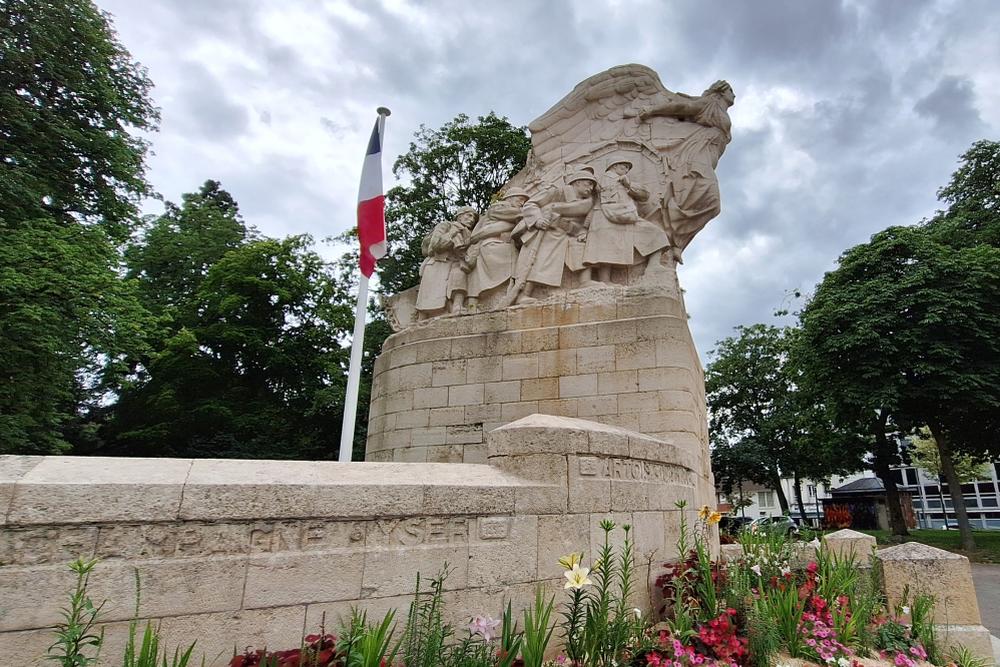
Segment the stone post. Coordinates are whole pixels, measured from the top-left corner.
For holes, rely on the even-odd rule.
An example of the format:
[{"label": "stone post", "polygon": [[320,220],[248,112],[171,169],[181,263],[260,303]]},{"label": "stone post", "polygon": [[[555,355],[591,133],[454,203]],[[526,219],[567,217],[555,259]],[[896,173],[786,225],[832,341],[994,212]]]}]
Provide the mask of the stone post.
[{"label": "stone post", "polygon": [[968,558],[960,555],[915,542],[909,542],[876,552],[881,569],[884,589],[888,604],[892,607],[902,603],[905,590],[909,592],[911,601],[914,595],[928,594],[935,597],[934,619],[941,648],[945,651],[961,644],[979,656],[995,664],[989,631],[982,624]]},{"label": "stone post", "polygon": [[876,540],[874,536],[848,529],[842,529],[826,535],[823,541],[824,548],[830,553],[842,558],[848,558],[853,557],[859,565],[867,565],[870,556],[876,547]]}]

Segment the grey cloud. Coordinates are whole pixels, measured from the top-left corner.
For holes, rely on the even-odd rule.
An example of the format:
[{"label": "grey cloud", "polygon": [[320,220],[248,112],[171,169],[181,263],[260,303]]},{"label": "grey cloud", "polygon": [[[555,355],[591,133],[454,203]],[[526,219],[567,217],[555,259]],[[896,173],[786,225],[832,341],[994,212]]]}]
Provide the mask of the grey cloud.
[{"label": "grey cloud", "polygon": [[329,118],[330,117],[322,116],[319,121],[324,130],[325,130],[335,137],[342,137],[350,128]]},{"label": "grey cloud", "polygon": [[917,101],[913,108],[917,113],[933,121],[935,129],[950,138],[973,138],[983,131],[984,125],[974,103],[975,98],[972,82],[965,78],[954,76],[944,76],[931,92]]},{"label": "grey cloud", "polygon": [[223,82],[198,63],[189,62],[182,65],[183,81],[180,91],[184,116],[172,120],[181,122],[191,130],[212,141],[230,140],[243,134],[249,126],[250,115],[246,107],[232,100],[227,93]]},{"label": "grey cloud", "polygon": [[[616,64],[641,61],[659,72],[667,88],[696,93],[717,78],[728,78],[740,96],[748,89],[797,98],[752,129],[736,124],[733,139],[719,167],[724,210],[692,244],[681,272],[698,347],[703,356],[737,324],[771,320],[792,288],[809,292],[842,251],[890,224],[913,224],[936,209],[935,194],[972,140],[1000,131],[994,116],[977,113],[972,81],[983,81],[956,66],[959,48],[994,42],[1000,8],[993,0],[948,1],[887,0],[879,3],[778,1],[754,2],[603,4],[514,0],[502,6],[446,0],[413,4],[431,15],[427,24],[400,17],[378,3],[356,0],[352,7],[370,18],[362,28],[309,1],[283,0],[307,8],[341,57],[336,62],[316,62],[298,48],[295,34],[278,43],[262,35],[261,3],[183,0],[97,0],[115,12],[126,44],[150,69],[155,82],[176,99],[165,105],[160,137],[181,136],[171,146],[201,141],[206,152],[225,152],[237,136],[263,141],[297,109],[278,108],[265,92],[321,111],[293,120],[304,128],[321,128],[333,152],[370,128],[375,105],[391,106],[385,162],[387,168],[421,123],[435,128],[460,113],[479,115],[494,110],[526,125],[588,76]],[[215,173],[236,196],[248,221],[272,235],[310,231],[319,237],[350,224],[350,206],[334,201],[323,175],[303,167],[316,153],[315,145],[283,146],[284,153],[236,165],[220,162]],[[198,63],[196,69],[166,55],[174,44],[199,45],[199,40],[229,51],[223,80],[206,73],[218,63]],[[987,78],[1000,76],[1000,47],[982,46],[976,65]],[[151,170],[154,185],[175,197],[200,182],[160,183],[162,171]],[[256,118],[273,112],[272,127],[248,122],[250,109]]]}]

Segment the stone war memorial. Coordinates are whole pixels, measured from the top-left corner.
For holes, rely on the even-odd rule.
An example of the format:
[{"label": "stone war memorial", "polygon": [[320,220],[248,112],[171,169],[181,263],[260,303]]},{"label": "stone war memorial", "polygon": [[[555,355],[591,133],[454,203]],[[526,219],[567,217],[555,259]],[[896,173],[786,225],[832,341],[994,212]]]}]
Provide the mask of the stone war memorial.
[{"label": "stone war memorial", "polygon": [[[420,285],[383,301],[394,330],[375,363],[365,463],[0,456],[0,643],[4,664],[40,664],[75,578],[66,564],[77,557],[100,558],[90,577],[90,594],[102,607],[105,656],[120,656],[131,618],[156,620],[169,646],[198,641],[197,652],[222,665],[246,647],[297,647],[305,634],[333,628],[356,607],[377,618],[393,607],[404,614],[418,573],[427,579],[448,568],[443,587],[449,620],[461,627],[477,614],[498,615],[503,600],[519,610],[530,605],[538,586],[560,595],[565,581],[559,559],[572,552],[598,553],[604,519],[631,526],[640,573],[632,605],[649,609],[649,581],[674,554],[683,512],[716,504],[709,454],[703,371],[692,339],[677,269],[690,242],[722,209],[715,169],[731,138],[728,110],[736,99],[728,82],[718,80],[698,95],[670,92],[650,68],[626,64],[588,78],[529,125],[533,146],[526,166],[505,185],[487,211],[461,207],[453,220],[437,221],[424,241]],[[962,626],[976,638],[982,626],[963,598]],[[948,561],[957,582],[969,569]],[[922,567],[934,559],[922,552]]]}]

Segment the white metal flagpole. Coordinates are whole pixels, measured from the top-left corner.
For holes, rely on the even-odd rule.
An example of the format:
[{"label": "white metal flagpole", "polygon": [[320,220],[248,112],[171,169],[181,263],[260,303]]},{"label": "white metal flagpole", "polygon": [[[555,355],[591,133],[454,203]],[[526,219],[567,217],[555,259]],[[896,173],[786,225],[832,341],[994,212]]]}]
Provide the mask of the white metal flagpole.
[{"label": "white metal flagpole", "polygon": [[361,359],[362,359],[364,334],[365,329],[368,286],[369,279],[362,274],[359,281],[359,288],[354,331],[353,336],[347,387],[345,401],[339,456],[339,462],[350,462],[352,458],[352,453],[359,388]]},{"label": "white metal flagpole", "polygon": [[[362,272],[360,277],[355,322],[346,392],[340,445],[338,458],[339,462],[351,462],[360,381],[361,363],[363,352],[369,278]],[[381,154],[385,119],[390,113],[389,109],[380,106],[377,111],[378,115],[378,130],[379,152]],[[378,184],[381,192],[381,165],[379,156],[379,167]]]}]

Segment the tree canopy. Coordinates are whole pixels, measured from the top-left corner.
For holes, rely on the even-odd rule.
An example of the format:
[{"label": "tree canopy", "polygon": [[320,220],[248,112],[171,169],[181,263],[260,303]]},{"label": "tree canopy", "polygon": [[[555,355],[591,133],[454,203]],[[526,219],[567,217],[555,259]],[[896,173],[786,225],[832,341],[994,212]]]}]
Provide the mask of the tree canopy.
[{"label": "tree canopy", "polygon": [[154,129],[159,117],[148,96],[152,85],[145,72],[118,41],[107,15],[99,11],[90,0],[7,0],[0,5],[0,145],[0,216],[7,224],[47,217],[66,224],[79,219],[101,224],[113,239],[123,240],[135,218],[137,200],[150,192],[143,170],[147,144],[134,131]]},{"label": "tree canopy", "polygon": [[[927,428],[923,426],[915,435],[911,437],[912,447],[908,452],[913,463],[933,477],[943,479],[944,473],[938,444]],[[981,461],[967,454],[959,452],[954,454],[952,463],[958,477],[962,483],[972,482],[980,479],[989,477],[989,466]]]},{"label": "tree canopy", "polygon": [[936,438],[965,539],[972,541],[958,480],[949,473],[952,447],[980,454],[998,454],[993,426],[1000,411],[1000,308],[1000,248],[988,244],[952,245],[944,242],[938,226],[892,227],[873,236],[870,242],[852,248],[841,256],[837,269],[827,274],[801,315],[807,369],[816,385],[825,387],[841,414],[859,418],[864,414],[888,413],[895,422],[908,429],[928,425]]},{"label": "tree canopy", "polygon": [[88,1],[8,0],[0,4],[0,178],[0,362],[5,377],[0,390],[0,453],[65,451],[81,428],[81,413],[104,400],[107,389],[117,384],[123,358],[141,356],[150,324],[132,281],[120,279],[120,245],[136,222],[136,201],[150,191],[144,175],[145,143],[134,131],[154,129],[158,116],[149,98],[150,81],[117,40],[107,17]]},{"label": "tree canopy", "polygon": [[838,427],[818,394],[810,393],[802,382],[792,354],[798,335],[797,329],[757,324],[737,328],[737,335],[719,342],[706,369],[706,390],[711,422],[713,468],[720,487],[728,491],[744,480],[766,485],[775,490],[782,510],[787,513],[789,505],[780,483],[782,477],[793,477],[800,514],[805,515],[801,494],[801,479],[824,479],[834,474],[846,474],[862,467],[861,459],[867,443],[852,431]]},{"label": "tree canopy", "polygon": [[165,214],[148,220],[126,252],[128,280],[135,283],[144,308],[155,316],[156,325],[147,332],[149,353],[128,360],[131,373],[103,418],[94,452],[149,456],[201,456],[247,458],[328,458],[334,456],[342,411],[346,352],[341,343],[353,320],[349,295],[337,279],[335,268],[318,257],[308,236],[268,239],[247,228],[231,195],[215,181],[208,181],[195,193],[184,195],[179,206],[167,202]]}]

